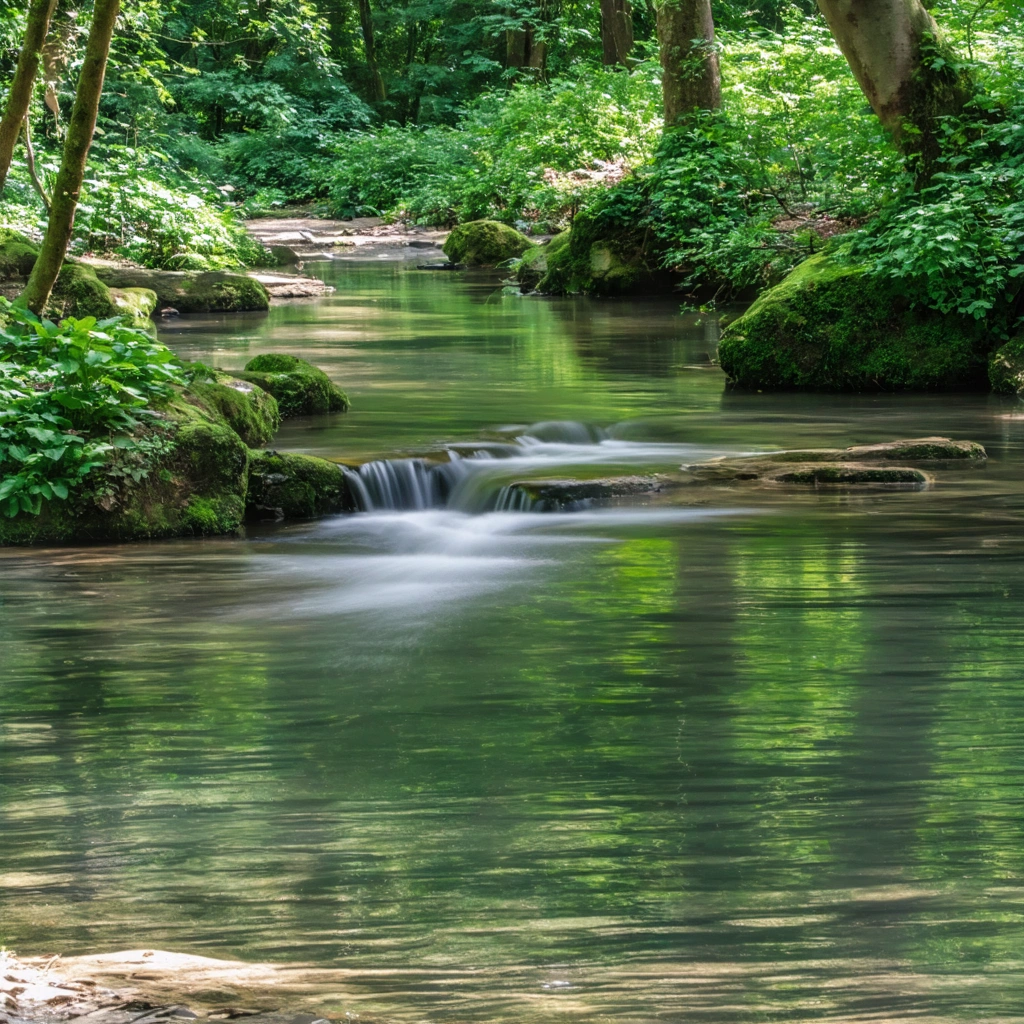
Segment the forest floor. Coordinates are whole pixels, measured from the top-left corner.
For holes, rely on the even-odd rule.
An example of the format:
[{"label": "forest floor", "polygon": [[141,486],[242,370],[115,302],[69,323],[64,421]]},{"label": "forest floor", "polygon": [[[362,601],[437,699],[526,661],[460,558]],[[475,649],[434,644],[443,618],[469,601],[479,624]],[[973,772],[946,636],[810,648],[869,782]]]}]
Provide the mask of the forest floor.
[{"label": "forest floor", "polygon": [[314,1006],[331,990],[338,992],[343,981],[336,970],[293,965],[248,963],[154,950],[135,950],[67,958],[56,956],[21,958],[0,949],[0,1024],[166,1024],[170,1022],[242,1020],[249,1024],[327,1024],[327,1019],[317,1013]]}]

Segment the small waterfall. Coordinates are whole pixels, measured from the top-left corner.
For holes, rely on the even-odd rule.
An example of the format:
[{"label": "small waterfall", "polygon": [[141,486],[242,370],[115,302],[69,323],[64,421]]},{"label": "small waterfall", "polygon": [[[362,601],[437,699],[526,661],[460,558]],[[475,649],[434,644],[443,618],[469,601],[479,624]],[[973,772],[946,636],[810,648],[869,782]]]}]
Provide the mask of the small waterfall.
[{"label": "small waterfall", "polygon": [[498,493],[493,511],[504,512],[527,512],[537,510],[538,506],[536,500],[532,498],[524,488],[516,484],[510,484],[502,487]]},{"label": "small waterfall", "polygon": [[364,464],[356,470],[346,470],[346,475],[354,503],[359,511],[419,511],[444,507],[457,484],[468,475],[464,460],[452,451],[449,462],[433,464],[423,459],[400,459],[375,461]]}]

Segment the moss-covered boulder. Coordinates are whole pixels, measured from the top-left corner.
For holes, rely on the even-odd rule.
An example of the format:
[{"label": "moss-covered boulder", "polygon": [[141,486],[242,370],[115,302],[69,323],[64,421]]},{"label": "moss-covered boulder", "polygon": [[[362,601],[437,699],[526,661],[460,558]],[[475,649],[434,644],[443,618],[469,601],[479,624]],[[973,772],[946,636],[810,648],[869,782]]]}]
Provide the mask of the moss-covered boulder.
[{"label": "moss-covered boulder", "polygon": [[156,310],[158,302],[158,297],[155,292],[147,288],[127,288],[121,289],[111,288],[109,290],[115,307],[119,315],[131,317],[134,323],[145,323],[151,319]]},{"label": "moss-covered boulder", "polygon": [[238,379],[220,371],[212,370],[197,375],[187,393],[196,397],[205,405],[219,413],[250,447],[263,445],[273,438],[279,428],[281,419],[277,401],[270,392],[248,381]]},{"label": "moss-covered boulder", "polygon": [[545,245],[531,247],[522,256],[516,268],[516,279],[520,286],[520,290],[525,294],[534,291],[547,274],[548,266],[548,252],[550,247],[557,239],[564,237],[560,234]]},{"label": "moss-covered boulder", "polygon": [[95,272],[108,287],[119,289],[142,288],[155,292],[160,307],[172,307],[184,314],[219,312],[262,311],[269,309],[269,294],[262,284],[246,274],[223,271],[200,272],[188,271],[162,271],[133,268],[97,267]]},{"label": "moss-covered boulder", "polygon": [[251,456],[247,505],[247,518],[255,521],[316,518],[353,509],[342,467],[330,461],[310,456],[269,451],[253,451]]},{"label": "moss-covered boulder", "polygon": [[527,237],[508,225],[492,220],[478,220],[459,225],[451,231],[442,248],[451,262],[468,266],[494,267],[520,257],[535,245]]},{"label": "moss-covered boulder", "polygon": [[230,533],[244,521],[250,451],[241,438],[205,399],[187,390],[178,390],[173,398],[154,411],[156,415],[139,436],[146,447],[120,454],[89,476],[87,483],[64,501],[48,501],[39,515],[21,514],[11,519],[0,518],[0,544],[80,543],[94,541],[121,541]]},{"label": "moss-covered boulder", "polygon": [[996,350],[990,358],[988,371],[992,389],[999,393],[1024,395],[1024,333],[1020,333]]},{"label": "moss-covered boulder", "polygon": [[261,387],[276,398],[282,417],[347,411],[349,404],[347,396],[323,371],[302,359],[286,354],[267,353],[250,360],[238,377]]},{"label": "moss-covered boulder", "polygon": [[616,296],[663,293],[671,291],[674,281],[672,275],[660,268],[658,255],[650,246],[648,233],[626,229],[613,233],[605,226],[585,214],[580,214],[574,222],[572,229],[553,238],[545,248],[545,272],[536,285],[536,291],[545,294],[580,294]]},{"label": "moss-covered boulder", "polygon": [[747,312],[724,331],[719,350],[719,362],[734,385],[760,389],[813,389],[837,391],[946,389],[975,387],[985,382],[986,354],[990,346],[990,330],[983,322],[953,314],[942,314],[913,304],[913,299],[889,282],[868,276],[861,268],[839,265],[822,253],[801,263],[782,283],[762,294]]},{"label": "moss-covered boulder", "polygon": [[39,253],[39,245],[23,234],[10,228],[0,228],[0,281],[28,277]]}]

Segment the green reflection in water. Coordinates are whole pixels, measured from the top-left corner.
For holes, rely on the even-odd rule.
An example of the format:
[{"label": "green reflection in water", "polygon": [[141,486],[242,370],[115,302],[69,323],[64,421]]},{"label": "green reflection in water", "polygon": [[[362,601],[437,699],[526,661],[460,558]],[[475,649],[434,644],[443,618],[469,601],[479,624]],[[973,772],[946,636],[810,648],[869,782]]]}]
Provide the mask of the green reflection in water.
[{"label": "green reflection in water", "polygon": [[980,439],[994,455],[990,468],[919,494],[711,496],[710,504],[750,510],[724,519],[634,520],[512,535],[443,512],[372,522],[254,529],[247,539],[0,554],[1,940],[20,950],[77,952],[144,945],[255,959],[309,961],[354,972],[318,988],[323,1009],[420,1019],[785,1021],[881,1019],[1022,1020],[1023,775],[1021,646],[1023,433],[1010,405],[982,397],[727,396],[705,356],[708,327],[681,320],[672,305],[526,301],[503,294],[494,282],[357,266],[333,269],[339,293],[323,303],[277,307],[268,317],[184,322],[173,335],[183,352],[234,367],[256,351],[289,348],[326,365],[357,399],[348,419],[291,423],[280,444],[339,455],[418,450],[540,420],[631,421],[625,437],[746,449],[939,433]]}]

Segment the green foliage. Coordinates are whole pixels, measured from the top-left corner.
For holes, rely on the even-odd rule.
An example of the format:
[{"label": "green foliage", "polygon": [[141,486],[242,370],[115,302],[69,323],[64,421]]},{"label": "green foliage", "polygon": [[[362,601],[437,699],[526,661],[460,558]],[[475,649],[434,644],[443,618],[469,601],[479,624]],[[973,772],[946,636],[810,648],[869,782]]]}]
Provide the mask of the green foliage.
[{"label": "green foliage", "polygon": [[[6,322],[0,333],[0,509],[8,518],[23,512],[38,514],[44,501],[67,498],[97,467],[113,463],[114,472],[129,473],[139,480],[147,471],[145,458],[165,450],[160,436],[140,429],[150,403],[169,396],[172,385],[185,383],[181,366],[170,351],[143,331],[125,326],[120,320],[68,319],[56,325],[0,298],[0,313]],[[117,454],[129,456],[127,465]]]},{"label": "green foliage", "polygon": [[487,218],[564,223],[609,176],[620,176],[622,165],[640,163],[650,155],[660,132],[658,87],[654,62],[646,62],[628,74],[593,68],[542,85],[521,83],[507,90],[490,90],[469,106],[455,128],[386,125],[374,131],[348,134],[338,145],[331,199],[333,211],[342,217],[363,214],[406,215],[420,222],[443,224]]},{"label": "green foliage", "polygon": [[[846,242],[841,251],[849,260],[869,265],[873,274],[903,283],[907,292],[923,304],[942,312],[955,312],[979,319],[991,318],[995,327],[1014,301],[1024,281],[1024,104],[1017,96],[1013,105],[993,117],[995,97],[980,95],[961,118],[944,118],[940,131],[941,152],[930,184],[919,190],[909,186],[866,227]],[[1009,324],[1000,326],[1005,338]]]}]

